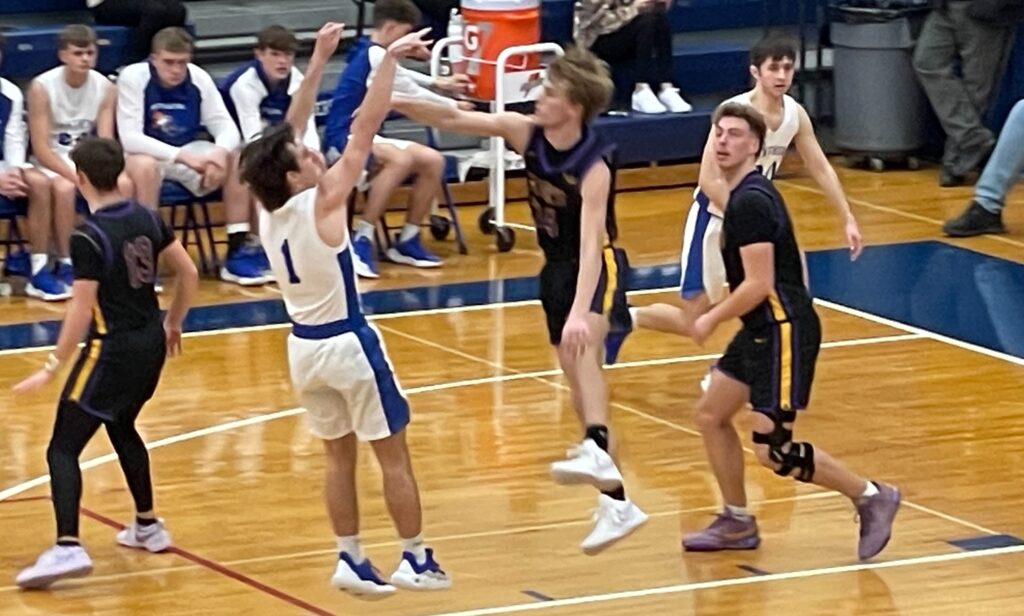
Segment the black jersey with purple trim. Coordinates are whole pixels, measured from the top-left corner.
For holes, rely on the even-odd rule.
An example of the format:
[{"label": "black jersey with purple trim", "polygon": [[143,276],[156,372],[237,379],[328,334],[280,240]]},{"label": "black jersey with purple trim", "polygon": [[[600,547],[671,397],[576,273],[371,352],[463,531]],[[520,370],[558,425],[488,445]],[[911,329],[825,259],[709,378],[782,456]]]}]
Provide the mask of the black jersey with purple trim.
[{"label": "black jersey with purple trim", "polygon": [[125,201],[98,209],[71,235],[71,255],[75,279],[98,281],[97,303],[91,337],[102,336],[138,330],[160,319],[160,311],[154,287],[158,254],[173,241],[173,234],[158,214],[133,202]]},{"label": "black jersey with purple trim", "polygon": [[[573,261],[579,259],[581,238],[582,206],[581,182],[594,164],[608,164],[613,147],[604,143],[590,127],[584,126],[580,140],[568,150],[560,151],[549,143],[540,127],[534,128],[524,155],[529,191],[529,201],[538,236],[538,242],[548,261]],[[609,189],[606,219],[607,244],[616,239],[617,233],[614,210],[614,186]]]},{"label": "black jersey with purple trim", "polygon": [[774,288],[767,299],[740,318],[747,328],[758,328],[769,324],[804,319],[813,309],[812,301],[804,281],[802,260],[792,224],[783,199],[770,180],[754,169],[732,191],[724,214],[722,237],[722,254],[730,289],[734,291],[745,279],[740,249],[744,246],[761,243],[772,243],[774,258]]}]

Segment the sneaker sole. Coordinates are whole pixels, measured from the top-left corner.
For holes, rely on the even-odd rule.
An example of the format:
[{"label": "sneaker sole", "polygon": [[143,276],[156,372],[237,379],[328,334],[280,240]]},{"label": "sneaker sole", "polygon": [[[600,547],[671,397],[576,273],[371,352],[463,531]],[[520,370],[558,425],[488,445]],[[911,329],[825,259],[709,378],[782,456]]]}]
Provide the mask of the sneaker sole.
[{"label": "sneaker sole", "polygon": [[626,539],[633,534],[648,521],[649,516],[642,513],[643,518],[624,533],[601,544],[595,546],[581,547],[583,553],[589,556],[593,556],[599,554],[622,540]]},{"label": "sneaker sole", "polygon": [[994,234],[1004,234],[1008,232],[1004,226],[1000,228],[990,228],[967,231],[946,229],[944,227],[943,231],[947,236],[957,238],[963,238]]},{"label": "sneaker sole", "polygon": [[440,267],[442,263],[438,261],[429,261],[416,259],[412,257],[408,257],[398,252],[394,249],[389,249],[386,253],[386,255],[390,261],[399,264],[407,265],[419,268],[427,269]]},{"label": "sneaker sole", "polygon": [[90,565],[58,574],[53,574],[17,583],[20,588],[33,590],[44,589],[61,580],[66,579],[75,579],[89,576],[93,571],[93,565]]},{"label": "sneaker sole", "polygon": [[167,551],[172,547],[172,543],[169,539],[165,542],[158,543],[154,546],[151,546],[146,543],[125,542],[119,539],[116,541],[119,545],[127,548],[143,550],[153,553],[161,553]]},{"label": "sneaker sole", "polygon": [[235,275],[222,268],[220,275],[221,281],[237,284],[241,286],[262,286],[272,281],[270,281],[266,276],[260,277],[248,278]]},{"label": "sneaker sole", "polygon": [[397,573],[392,575],[390,581],[393,586],[400,589],[418,592],[426,592],[443,590],[447,590],[451,588],[451,580],[447,580],[442,582],[432,580],[426,585],[418,584],[414,581],[408,580],[403,576],[399,576]]},{"label": "sneaker sole", "polygon": [[349,582],[337,582],[333,577],[331,583],[334,588],[348,593],[359,598],[369,600],[375,600],[382,599],[395,594],[398,590],[393,586],[386,589],[380,589],[380,587],[375,585],[373,589],[362,584],[356,585]]},{"label": "sneaker sole", "polygon": [[755,536],[753,542],[737,542],[726,545],[708,546],[701,545],[693,546],[687,545],[684,540],[682,545],[685,552],[707,552],[730,551],[738,551],[753,550],[758,548],[760,543],[760,536]]},{"label": "sneaker sole", "polygon": [[71,293],[57,295],[53,294],[49,294],[30,285],[27,285],[25,289],[26,295],[33,298],[48,302],[52,302],[65,301],[71,298]]},{"label": "sneaker sole", "polygon": [[602,479],[585,473],[574,471],[558,470],[552,467],[551,475],[555,482],[561,485],[591,485],[603,492],[617,489],[623,485],[622,478]]}]

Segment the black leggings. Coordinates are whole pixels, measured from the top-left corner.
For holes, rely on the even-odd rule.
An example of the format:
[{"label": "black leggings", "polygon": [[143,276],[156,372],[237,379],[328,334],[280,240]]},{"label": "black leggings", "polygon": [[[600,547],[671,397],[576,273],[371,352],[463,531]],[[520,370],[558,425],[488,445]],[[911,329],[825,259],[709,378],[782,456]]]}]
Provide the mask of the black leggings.
[{"label": "black leggings", "polygon": [[610,64],[622,63],[632,60],[636,82],[646,82],[657,92],[659,84],[672,82],[672,54],[671,27],[666,9],[660,6],[643,11],[618,30],[598,37],[591,46],[591,50],[602,59]]},{"label": "black leggings", "polygon": [[131,62],[143,60],[149,55],[151,42],[154,35],[163,28],[175,26],[184,26],[186,19],[186,9],[181,0],[105,0],[91,10],[97,24],[124,26],[132,28],[130,53],[127,59]]},{"label": "black leggings", "polygon": [[128,413],[112,421],[103,421],[85,412],[73,402],[65,400],[59,404],[52,437],[47,452],[47,458],[51,479],[52,498],[57,522],[57,537],[77,537],[79,533],[79,508],[82,490],[81,470],[79,466],[79,456],[101,425],[105,425],[110,440],[116,452],[134,500],[137,513],[153,510],[153,499],[148,452],[134,424],[138,412]]}]

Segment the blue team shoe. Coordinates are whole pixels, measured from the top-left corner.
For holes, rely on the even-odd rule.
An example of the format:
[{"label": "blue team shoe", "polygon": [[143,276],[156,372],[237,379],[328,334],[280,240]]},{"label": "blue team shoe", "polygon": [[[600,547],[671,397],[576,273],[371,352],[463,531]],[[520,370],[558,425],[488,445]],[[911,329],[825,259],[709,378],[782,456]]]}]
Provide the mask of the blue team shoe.
[{"label": "blue team shoe", "polygon": [[355,273],[362,278],[369,278],[374,279],[379,278],[379,274],[374,256],[376,248],[373,240],[368,237],[362,236],[357,236],[352,240]]},{"label": "blue team shoe", "polygon": [[331,580],[332,585],[337,588],[365,598],[381,598],[395,593],[397,588],[383,581],[369,559],[365,559],[360,563],[356,563],[352,557],[346,552],[340,552],[336,570]]},{"label": "blue team shoe", "polygon": [[404,551],[400,562],[396,570],[391,577],[391,584],[402,589],[418,591],[443,590],[451,587],[451,579],[440,567],[433,557],[433,551],[430,547],[425,549],[426,557],[423,563],[419,563],[412,552]]},{"label": "blue team shoe", "polygon": [[71,264],[64,262],[58,261],[54,271],[55,276],[69,288],[72,286],[74,281],[73,268]]},{"label": "blue team shoe", "polygon": [[419,268],[434,268],[442,266],[442,260],[436,255],[428,250],[422,245],[419,234],[407,240],[398,242],[392,247],[388,249],[387,254],[389,260],[396,263],[408,265]]},{"label": "blue team shoe", "polygon": [[615,365],[618,355],[627,336],[632,333],[634,328],[631,319],[627,324],[619,325],[613,323],[611,328],[605,339],[605,365]]},{"label": "blue team shoe", "polygon": [[245,248],[240,248],[229,254],[220,272],[221,280],[245,286],[260,286],[269,282],[263,265],[253,251]]},{"label": "blue team shoe", "polygon": [[49,269],[43,268],[29,279],[28,283],[25,288],[26,295],[49,302],[62,301],[69,299],[71,295],[69,288]]},{"label": "blue team shoe", "polygon": [[22,277],[27,278],[31,277],[31,261],[29,252],[25,250],[19,250],[10,253],[9,257],[6,259],[3,270],[4,275],[8,277]]}]

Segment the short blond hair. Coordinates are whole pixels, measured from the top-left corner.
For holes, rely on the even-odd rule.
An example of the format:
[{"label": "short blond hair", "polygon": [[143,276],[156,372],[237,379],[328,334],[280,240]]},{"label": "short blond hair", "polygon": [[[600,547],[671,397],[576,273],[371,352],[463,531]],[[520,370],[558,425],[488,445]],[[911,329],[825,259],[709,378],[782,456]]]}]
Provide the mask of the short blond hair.
[{"label": "short blond hair", "polygon": [[166,51],[172,53],[187,53],[191,54],[193,51],[193,39],[187,31],[179,27],[168,27],[157,32],[152,39],[151,47],[152,53],[158,53],[162,51]]},{"label": "short blond hair", "polygon": [[582,107],[584,122],[590,122],[607,109],[613,96],[614,87],[608,65],[589,50],[579,47],[570,47],[565,53],[551,64],[548,69],[549,79],[566,84],[566,94],[570,101]]}]

